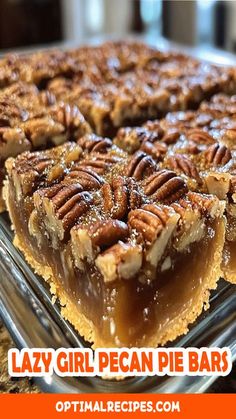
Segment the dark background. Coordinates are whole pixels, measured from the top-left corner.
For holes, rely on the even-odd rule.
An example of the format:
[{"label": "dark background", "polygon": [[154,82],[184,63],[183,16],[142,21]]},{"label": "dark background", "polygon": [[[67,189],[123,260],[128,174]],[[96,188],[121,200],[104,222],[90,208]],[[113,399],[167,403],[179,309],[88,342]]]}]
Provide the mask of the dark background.
[{"label": "dark background", "polygon": [[21,0],[0,0],[0,48],[5,49],[65,41],[80,41],[91,36],[96,36],[108,33],[122,35],[133,32],[148,35],[154,37],[163,35],[169,39],[190,45],[198,45],[215,46],[232,51],[236,50],[236,1],[199,0],[193,1],[147,0]]}]

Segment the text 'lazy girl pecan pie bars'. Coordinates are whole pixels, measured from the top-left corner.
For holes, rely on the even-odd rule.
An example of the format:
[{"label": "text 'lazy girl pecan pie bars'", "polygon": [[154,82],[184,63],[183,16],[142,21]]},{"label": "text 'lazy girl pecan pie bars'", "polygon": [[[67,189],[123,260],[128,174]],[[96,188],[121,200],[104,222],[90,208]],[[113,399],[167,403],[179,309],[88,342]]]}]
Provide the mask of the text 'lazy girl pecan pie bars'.
[{"label": "text 'lazy girl pecan pie bars'", "polygon": [[66,143],[50,150],[37,152],[25,152],[16,158],[7,160],[8,180],[5,187],[5,199],[16,234],[15,242],[34,269],[50,283],[52,293],[58,297],[62,306],[62,313],[88,341],[93,343],[94,347],[125,346],[158,346],[188,331],[188,327],[208,304],[210,290],[216,287],[220,272],[225,227],[224,216],[225,204],[216,197],[190,191],[186,181],[172,169],[160,168],[153,158],[141,150],[131,156],[109,140],[89,133],[76,143]]}]

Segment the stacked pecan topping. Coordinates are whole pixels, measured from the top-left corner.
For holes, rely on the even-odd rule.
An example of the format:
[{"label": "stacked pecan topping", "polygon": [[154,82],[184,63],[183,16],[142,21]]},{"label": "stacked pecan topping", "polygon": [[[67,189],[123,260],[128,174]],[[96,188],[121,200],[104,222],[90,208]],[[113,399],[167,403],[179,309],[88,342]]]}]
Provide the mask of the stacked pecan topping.
[{"label": "stacked pecan topping", "polygon": [[4,167],[5,160],[9,157],[14,157],[25,151],[47,148],[64,143],[67,140],[74,140],[86,133],[91,132],[91,129],[76,105],[60,102],[56,102],[55,96],[47,90],[39,90],[36,85],[30,84],[20,81],[0,90],[0,171],[3,175],[0,179],[0,211],[5,208],[1,198],[1,191],[5,172]]},{"label": "stacked pecan topping", "polygon": [[119,176],[113,178],[110,183],[106,183],[103,185],[101,190],[103,198],[103,208],[104,212],[113,218],[119,219],[119,220],[127,218],[128,212],[132,209],[140,207],[142,202],[143,198],[141,194],[137,183],[131,178]]},{"label": "stacked pecan topping", "polygon": [[24,153],[15,160],[9,158],[7,165],[10,182],[14,185],[16,199],[19,205],[27,197],[31,211],[28,227],[30,234],[37,240],[39,247],[46,235],[49,247],[62,250],[65,245],[70,247],[75,266],[80,271],[91,265],[95,267],[107,283],[112,282],[120,278],[131,279],[142,270],[141,281],[147,281],[155,279],[158,270],[163,271],[174,265],[177,252],[186,252],[191,244],[200,240],[205,232],[207,219],[213,219],[222,212],[222,205],[214,198],[216,209],[213,214],[210,209],[213,198],[207,197],[198,205],[198,195],[189,192],[186,179],[176,173],[185,169],[186,177],[196,174],[188,160],[176,163],[176,171],[161,167],[163,162],[155,161],[151,156],[140,150],[131,156],[112,143],[109,139],[88,134],[78,139],[77,143],[68,143],[50,150],[32,153],[28,152]]},{"label": "stacked pecan topping", "polygon": [[[173,178],[172,171],[180,177],[177,194],[181,189],[179,183],[186,184],[190,190],[216,194],[220,200],[229,198],[234,186],[236,159],[235,161],[236,119],[234,112],[236,100],[235,96],[230,97],[222,95],[217,95],[209,102],[203,103],[198,111],[177,112],[168,114],[165,119],[146,122],[142,128],[128,128],[119,130],[114,142],[129,153],[135,149],[138,156],[144,151],[156,164],[159,169],[167,170],[166,177]],[[159,177],[154,173],[153,178],[158,183]],[[149,194],[149,189],[147,185],[145,193]],[[170,181],[177,184],[178,179]],[[151,189],[154,181],[150,181]],[[158,190],[158,197],[162,191]]]},{"label": "stacked pecan topping", "polygon": [[[44,51],[29,55],[10,54],[0,59],[0,171],[3,175],[0,180],[0,212],[2,208],[1,189],[4,176],[4,162],[9,157],[14,157],[27,150],[32,151],[51,147],[93,132],[99,135],[113,136],[119,128],[156,118],[170,111],[175,111],[199,105],[202,101],[218,92],[222,93],[210,106],[210,112],[215,115],[220,115],[225,101],[223,93],[236,93],[236,77],[234,68],[219,68],[213,65],[207,65],[187,56],[173,52],[163,52],[137,42],[109,42],[95,47],[85,47],[64,51],[55,50]],[[141,151],[152,157],[157,162],[162,160],[167,151],[167,145],[175,143],[178,131],[170,129],[161,142],[155,141],[163,136],[163,130],[160,126],[147,135],[146,129],[141,128],[130,136],[126,127],[117,137],[117,144],[122,146],[125,141],[127,152]],[[105,152],[112,145],[108,138],[97,139],[94,145],[92,135],[86,144],[80,144],[83,149]],[[225,138],[232,143],[235,134],[235,128],[225,123]],[[235,97],[226,109],[233,116]],[[188,147],[197,151],[198,147],[194,139]],[[202,104],[203,113],[208,115],[207,104]],[[148,156],[143,164],[149,165],[151,161]],[[189,112],[189,119],[194,119]],[[209,119],[208,124],[215,122]],[[206,118],[198,122],[203,123]]]}]

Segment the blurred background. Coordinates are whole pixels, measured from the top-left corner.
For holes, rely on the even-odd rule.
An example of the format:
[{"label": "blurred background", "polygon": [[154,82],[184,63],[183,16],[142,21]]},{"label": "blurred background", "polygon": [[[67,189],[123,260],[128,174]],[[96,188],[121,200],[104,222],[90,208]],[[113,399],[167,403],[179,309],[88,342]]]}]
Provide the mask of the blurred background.
[{"label": "blurred background", "polygon": [[201,0],[191,1],[165,0],[0,0],[0,48],[5,49],[55,43],[63,41],[75,43],[80,43],[92,37],[100,37],[107,34],[122,37],[133,33],[142,35],[154,41],[161,36],[173,41],[191,46],[204,45],[209,47],[213,46],[234,52],[236,48],[236,1]]}]

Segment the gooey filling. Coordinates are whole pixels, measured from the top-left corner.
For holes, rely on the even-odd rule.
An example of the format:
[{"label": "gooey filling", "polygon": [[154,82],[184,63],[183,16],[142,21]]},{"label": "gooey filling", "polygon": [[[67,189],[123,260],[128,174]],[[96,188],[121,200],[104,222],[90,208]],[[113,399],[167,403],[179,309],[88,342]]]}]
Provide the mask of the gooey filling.
[{"label": "gooey filling", "polygon": [[[34,227],[38,229],[38,238],[29,231],[29,222],[33,208],[32,199],[17,201],[14,190],[10,184],[8,200],[11,215],[17,234],[17,238],[19,246],[34,267],[41,266],[40,275],[48,266],[51,270],[50,280],[56,288],[56,295],[68,303],[71,311],[65,315],[72,323],[76,325],[76,318],[82,314],[93,324],[94,330],[93,338],[96,346],[141,346],[145,345],[154,346],[175,338],[180,334],[187,331],[187,327],[201,312],[203,304],[208,302],[208,289],[214,288],[219,275],[219,267],[224,239],[224,223],[222,219],[204,219],[204,230],[200,224],[194,228],[196,242],[190,240],[185,250],[178,251],[172,246],[167,247],[154,270],[150,265],[150,261],[142,262],[142,267],[130,278],[117,277],[110,282],[105,280],[103,274],[89,258],[83,260],[83,267],[78,265],[74,257],[74,252],[70,242],[61,242],[58,248],[53,248],[51,238],[45,231],[44,223],[38,218],[34,220]],[[183,244],[183,236],[178,242]],[[106,254],[106,249],[102,254]]]}]

